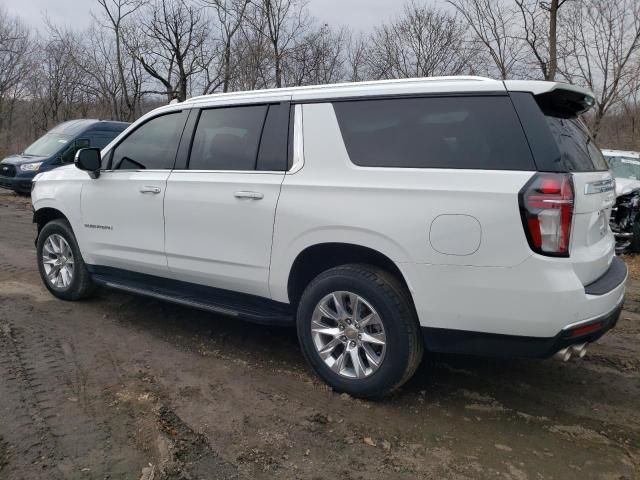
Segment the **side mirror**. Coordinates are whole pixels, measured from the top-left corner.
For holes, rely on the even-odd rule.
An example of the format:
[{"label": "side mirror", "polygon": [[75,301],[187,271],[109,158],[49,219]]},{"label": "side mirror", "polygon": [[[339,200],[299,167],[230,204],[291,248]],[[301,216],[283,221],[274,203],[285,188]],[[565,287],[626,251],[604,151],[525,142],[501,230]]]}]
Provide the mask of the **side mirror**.
[{"label": "side mirror", "polygon": [[85,148],[77,151],[75,158],[75,164],[77,168],[89,172],[90,176],[95,179],[99,176],[101,165],[101,157],[100,150],[96,148]]}]

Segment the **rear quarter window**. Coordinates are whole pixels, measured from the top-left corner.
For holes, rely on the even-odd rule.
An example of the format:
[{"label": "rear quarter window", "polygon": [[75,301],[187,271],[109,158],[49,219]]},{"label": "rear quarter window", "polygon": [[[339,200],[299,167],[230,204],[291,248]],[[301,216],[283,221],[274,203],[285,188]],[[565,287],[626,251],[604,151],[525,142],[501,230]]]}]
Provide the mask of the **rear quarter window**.
[{"label": "rear quarter window", "polygon": [[559,151],[559,157],[556,161],[564,171],[571,172],[601,171],[608,170],[608,165],[601,152],[595,143],[586,126],[579,118],[563,118],[546,115],[546,120]]},{"label": "rear quarter window", "polygon": [[578,115],[583,108],[577,101],[575,93],[561,90],[554,91],[535,96],[528,92],[511,92],[510,95],[525,132],[539,171],[554,172],[582,172],[607,170],[608,166],[587,128]]},{"label": "rear quarter window", "polygon": [[535,165],[520,123],[509,98],[505,96],[460,97],[433,97],[340,101],[333,103],[334,108],[346,148],[352,162],[357,165],[371,167],[475,169],[500,170],[535,170]]}]

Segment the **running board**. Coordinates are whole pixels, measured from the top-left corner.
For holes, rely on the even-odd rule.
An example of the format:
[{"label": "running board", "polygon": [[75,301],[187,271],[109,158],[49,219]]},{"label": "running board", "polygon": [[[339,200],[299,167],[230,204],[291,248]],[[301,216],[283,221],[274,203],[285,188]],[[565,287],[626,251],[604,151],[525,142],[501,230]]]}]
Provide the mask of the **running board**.
[{"label": "running board", "polygon": [[205,311],[237,318],[255,323],[269,325],[293,325],[294,321],[290,306],[264,298],[170,279],[141,274],[108,267],[88,266],[94,282],[102,286],[181,305]]}]

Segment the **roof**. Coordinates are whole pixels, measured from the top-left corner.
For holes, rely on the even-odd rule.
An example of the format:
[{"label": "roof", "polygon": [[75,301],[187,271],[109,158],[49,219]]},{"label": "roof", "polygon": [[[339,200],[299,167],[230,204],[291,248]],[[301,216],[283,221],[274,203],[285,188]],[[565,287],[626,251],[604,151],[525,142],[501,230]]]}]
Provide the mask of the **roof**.
[{"label": "roof", "polygon": [[630,151],[617,150],[607,149],[602,149],[602,151],[603,155],[608,156],[616,156],[634,158],[640,159],[640,152]]},{"label": "roof", "polygon": [[222,102],[228,103],[235,102],[241,103],[245,100],[260,98],[265,99],[287,98],[296,101],[311,101],[320,99],[361,96],[420,93],[426,91],[430,92],[505,91],[505,87],[502,81],[482,77],[470,76],[454,76],[452,77],[433,77],[344,83],[294,87],[214,94],[194,97],[183,103]]},{"label": "roof", "polygon": [[[77,119],[61,123],[51,130],[52,133],[58,133],[72,136],[86,131],[90,129],[95,130],[122,131],[130,124],[125,122],[99,120],[95,119]],[[102,128],[95,128],[99,123]]]},{"label": "roof", "polygon": [[590,91],[577,86],[556,82],[528,80],[509,80],[505,81],[476,76],[449,76],[447,77],[433,77],[371,81],[294,87],[213,94],[194,97],[179,105],[189,105],[203,103],[242,103],[258,99],[268,101],[288,100],[297,101],[309,101],[350,97],[385,95],[396,95],[426,93],[487,92],[527,91],[537,95],[556,90],[565,90],[582,94],[593,97]]},{"label": "roof", "polygon": [[172,103],[155,109],[139,118],[133,125],[141,124],[149,118],[160,114],[201,107],[248,104],[258,102],[266,103],[288,101],[301,102],[330,101],[334,99],[370,96],[401,95],[412,95],[428,93],[489,93],[513,91],[529,91],[535,95],[556,90],[564,90],[581,93],[593,97],[590,92],[579,87],[558,82],[534,81],[505,81],[476,76],[447,76],[443,77],[431,77],[331,84],[270,89],[213,94],[193,97],[181,103]]}]

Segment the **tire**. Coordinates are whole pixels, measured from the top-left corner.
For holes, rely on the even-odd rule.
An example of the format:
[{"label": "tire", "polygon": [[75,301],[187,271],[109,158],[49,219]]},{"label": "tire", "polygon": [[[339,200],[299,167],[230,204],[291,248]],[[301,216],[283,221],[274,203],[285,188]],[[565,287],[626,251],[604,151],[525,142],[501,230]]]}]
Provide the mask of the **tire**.
[{"label": "tire", "polygon": [[[37,256],[38,268],[43,282],[49,291],[58,298],[69,301],[78,300],[89,297],[96,287],[84,262],[75,237],[69,224],[65,220],[57,219],[46,224],[41,230],[37,240]],[[47,268],[57,270],[59,275],[54,275],[53,281],[47,273]],[[58,268],[61,263],[50,264],[55,258],[59,263],[61,257],[65,260],[64,264],[67,268]],[[68,248],[61,248],[60,237],[65,241]],[[63,278],[68,279],[68,284],[64,284]],[[70,249],[71,255],[61,255],[67,253]],[[46,260],[48,264],[44,265]]]},{"label": "tire", "polygon": [[[307,286],[298,305],[296,322],[298,337],[305,358],[316,374],[336,391],[361,398],[375,398],[387,395],[409,380],[421,362],[423,354],[423,344],[416,313],[408,291],[392,274],[371,265],[349,264],[330,269],[320,274]],[[377,313],[377,325],[358,326],[354,335],[356,319],[366,323],[365,317],[375,318],[370,313]],[[344,306],[346,319],[339,322],[334,293]],[[385,346],[372,343],[365,345],[372,336],[378,341],[384,337]],[[325,352],[331,349],[331,353],[323,359],[319,352],[325,344]],[[328,324],[332,333],[324,336],[325,328]],[[355,302],[358,313],[354,316],[352,307]],[[370,357],[380,363],[369,362]],[[336,333],[348,333],[338,337]]]}]

